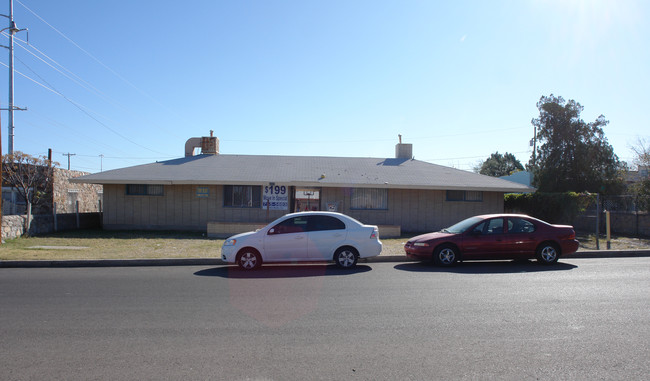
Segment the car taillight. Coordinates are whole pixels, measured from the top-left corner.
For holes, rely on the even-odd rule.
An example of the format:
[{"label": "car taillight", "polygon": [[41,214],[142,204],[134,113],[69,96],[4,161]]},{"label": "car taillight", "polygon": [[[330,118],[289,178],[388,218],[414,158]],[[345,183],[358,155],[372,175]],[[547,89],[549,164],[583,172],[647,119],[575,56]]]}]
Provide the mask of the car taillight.
[{"label": "car taillight", "polygon": [[370,236],[370,239],[378,239],[379,235],[378,234],[378,229],[376,228],[374,228]]},{"label": "car taillight", "polygon": [[563,234],[559,236],[560,239],[573,240],[575,239],[576,235],[575,231],[573,230],[572,230],[568,232],[565,232],[569,234]]}]

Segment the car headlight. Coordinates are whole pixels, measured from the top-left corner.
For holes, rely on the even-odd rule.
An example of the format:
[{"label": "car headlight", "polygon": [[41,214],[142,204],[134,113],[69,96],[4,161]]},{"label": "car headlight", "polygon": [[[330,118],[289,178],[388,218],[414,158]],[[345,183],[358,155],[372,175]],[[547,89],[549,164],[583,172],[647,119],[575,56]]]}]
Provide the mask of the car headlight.
[{"label": "car headlight", "polygon": [[429,245],[428,243],[424,242],[416,242],[412,245],[418,247],[428,247]]},{"label": "car headlight", "polygon": [[228,239],[224,242],[223,246],[234,246],[236,244],[237,240],[235,239]]}]

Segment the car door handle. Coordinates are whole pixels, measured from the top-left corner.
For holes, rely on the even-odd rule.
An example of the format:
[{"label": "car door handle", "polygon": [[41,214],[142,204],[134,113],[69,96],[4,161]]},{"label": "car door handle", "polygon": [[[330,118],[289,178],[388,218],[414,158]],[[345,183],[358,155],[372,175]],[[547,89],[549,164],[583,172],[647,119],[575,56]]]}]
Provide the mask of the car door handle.
[{"label": "car door handle", "polygon": [[300,236],[297,236],[293,239],[299,240],[304,238],[304,236],[298,235]]}]

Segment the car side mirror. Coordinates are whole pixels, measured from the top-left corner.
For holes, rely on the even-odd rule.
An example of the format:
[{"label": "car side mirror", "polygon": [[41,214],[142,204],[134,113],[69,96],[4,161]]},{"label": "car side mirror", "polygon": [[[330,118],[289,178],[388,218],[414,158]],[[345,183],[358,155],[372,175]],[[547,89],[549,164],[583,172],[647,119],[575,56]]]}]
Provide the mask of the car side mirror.
[{"label": "car side mirror", "polygon": [[471,236],[477,236],[482,235],[482,231],[478,230],[472,230],[470,233]]},{"label": "car side mirror", "polygon": [[270,235],[275,234],[275,230],[276,229],[272,228],[268,231],[268,235]]}]

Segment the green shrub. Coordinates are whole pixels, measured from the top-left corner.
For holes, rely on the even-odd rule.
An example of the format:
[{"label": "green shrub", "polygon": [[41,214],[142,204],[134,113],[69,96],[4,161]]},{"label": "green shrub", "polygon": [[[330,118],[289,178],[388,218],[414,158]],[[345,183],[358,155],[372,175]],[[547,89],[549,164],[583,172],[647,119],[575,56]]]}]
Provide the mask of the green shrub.
[{"label": "green shrub", "polygon": [[571,223],[577,215],[584,211],[591,205],[595,205],[596,201],[596,194],[581,194],[573,192],[557,193],[547,193],[538,192],[526,194],[506,194],[504,200],[504,208],[507,213],[519,213],[526,214],[541,219],[550,223]]}]

